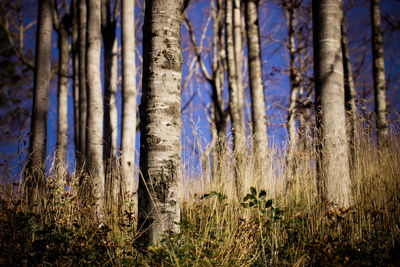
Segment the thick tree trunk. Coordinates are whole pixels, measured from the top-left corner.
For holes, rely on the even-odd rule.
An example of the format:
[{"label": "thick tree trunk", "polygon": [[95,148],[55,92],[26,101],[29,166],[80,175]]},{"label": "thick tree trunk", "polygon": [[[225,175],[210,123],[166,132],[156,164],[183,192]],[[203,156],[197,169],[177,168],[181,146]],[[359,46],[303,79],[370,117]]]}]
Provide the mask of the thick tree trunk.
[{"label": "thick tree trunk", "polygon": [[230,113],[232,125],[233,145],[235,162],[234,160],[236,176],[235,177],[235,189],[239,197],[240,194],[240,185],[241,177],[240,173],[243,169],[244,164],[243,159],[245,151],[246,142],[244,126],[242,122],[241,112],[238,99],[239,95],[237,83],[237,71],[235,61],[234,41],[233,34],[233,21],[232,17],[233,11],[233,0],[226,0],[226,19],[225,23],[226,45],[227,62],[228,72],[228,79],[230,103]]},{"label": "thick tree trunk", "polygon": [[266,190],[267,181],[272,178],[269,160],[268,143],[266,120],[266,112],[263,81],[262,78],[262,70],[259,31],[258,6],[258,0],[246,0],[246,21],[248,45],[248,53],[249,77],[251,93],[253,131],[255,168],[261,170],[260,177],[264,180],[260,182]]},{"label": "thick tree trunk", "polygon": [[321,197],[330,204],[341,207],[348,207],[352,204],[351,187],[346,129],[344,99],[343,70],[341,44],[341,38],[342,0],[313,0],[314,65],[314,69],[316,92],[316,108],[315,106],[318,140],[318,144],[317,148],[319,153],[317,164],[319,192]]},{"label": "thick tree trunk", "polygon": [[296,13],[296,9],[295,4],[293,0],[286,1],[285,11],[287,20],[288,32],[288,39],[289,41],[288,46],[290,62],[289,75],[290,82],[291,88],[288,111],[287,128],[289,139],[288,149],[286,157],[286,179],[287,185],[290,185],[291,181],[294,177],[296,168],[295,157],[295,153],[297,149],[298,143],[298,138],[296,126],[296,104],[298,92],[299,91],[300,79],[298,71],[296,65],[296,54],[295,33]]},{"label": "thick tree trunk", "polygon": [[139,181],[139,227],[143,229],[148,229],[144,234],[145,242],[154,243],[158,242],[164,230],[179,231],[177,223],[180,219],[181,155],[181,89],[182,67],[181,30],[183,0],[172,0],[154,1],[146,0],[145,17],[143,32],[143,91],[140,109],[140,119],[141,138],[140,161],[141,177]]},{"label": "thick tree trunk", "polygon": [[355,163],[354,162],[355,154],[356,131],[355,133],[356,128],[355,124],[356,114],[356,91],[355,89],[351,65],[348,38],[347,34],[345,14],[343,14],[343,18],[341,24],[341,46],[343,58],[344,83],[345,97],[345,104],[347,115],[347,125],[349,141],[350,152],[351,164]]},{"label": "thick tree trunk", "polygon": [[100,70],[101,42],[100,17],[101,19],[101,3],[97,0],[87,0],[88,11],[87,16],[87,69],[86,76],[87,74],[88,96],[87,137],[87,159],[88,169],[91,179],[93,179],[93,193],[95,205],[95,219],[101,223],[104,219],[104,187],[105,181],[103,159],[103,111],[102,90]]},{"label": "thick tree trunk", "polygon": [[32,114],[30,135],[29,154],[27,167],[29,174],[26,181],[28,197],[28,206],[33,207],[40,199],[44,191],[44,171],[46,156],[47,130],[47,121],[49,100],[49,96],[51,69],[51,56],[53,23],[52,18],[52,10],[53,6],[51,0],[40,0],[38,8],[38,20],[36,36],[35,61],[34,77],[33,96]]},{"label": "thick tree trunk", "polygon": [[[116,101],[118,78],[118,66],[117,51],[118,47],[116,33],[116,12],[114,12],[114,17],[111,19],[110,4],[110,0],[102,0],[102,11],[101,20],[102,34],[104,46],[104,114],[104,145],[103,150],[104,154],[103,158],[106,165],[105,178],[107,202],[110,206],[107,208],[115,213],[117,211],[118,203],[118,197],[120,185],[119,177],[117,174],[116,162],[117,154],[117,136],[118,132],[117,119],[117,106]],[[118,9],[117,3],[115,3],[115,10]]]},{"label": "thick tree trunk", "polygon": [[74,117],[74,135],[75,153],[76,167],[79,166],[78,162],[80,153],[79,152],[80,143],[79,120],[80,115],[79,108],[79,27],[78,22],[79,18],[78,9],[78,0],[72,0],[71,4],[72,24],[71,34],[72,42],[72,50],[73,82],[73,103],[74,111],[73,109]]},{"label": "thick tree trunk", "polygon": [[387,114],[386,91],[385,77],[384,58],[383,40],[382,38],[381,23],[380,0],[370,0],[371,10],[372,35],[373,69],[374,83],[375,105],[375,111],[377,118],[378,142],[381,148],[385,146],[388,140],[388,127]]},{"label": "thick tree trunk", "polygon": [[128,201],[128,206],[126,208],[133,204],[133,211],[137,217],[138,200],[136,192],[137,190],[137,183],[135,179],[135,157],[136,119],[137,104],[136,99],[137,95],[136,86],[135,44],[134,4],[134,2],[130,0],[122,0],[122,15],[121,19],[122,33],[122,117],[121,148],[121,162],[122,186],[123,198]]},{"label": "thick tree trunk", "polygon": [[80,0],[78,8],[79,19],[78,23],[79,29],[79,37],[78,35],[79,43],[79,145],[78,152],[79,156],[78,160],[79,164],[79,168],[83,168],[85,164],[86,150],[86,136],[87,114],[87,97],[86,64],[86,41],[87,19],[87,8],[85,0]]},{"label": "thick tree trunk", "polygon": [[69,15],[64,15],[60,24],[59,23],[58,36],[59,62],[58,79],[58,101],[57,124],[56,158],[56,169],[57,173],[56,180],[57,188],[63,189],[64,183],[64,178],[66,174],[66,168],[65,170],[66,162],[67,143],[68,125],[68,119],[67,115],[68,109],[68,99],[69,81],[68,77],[69,55],[69,27],[70,29]]}]

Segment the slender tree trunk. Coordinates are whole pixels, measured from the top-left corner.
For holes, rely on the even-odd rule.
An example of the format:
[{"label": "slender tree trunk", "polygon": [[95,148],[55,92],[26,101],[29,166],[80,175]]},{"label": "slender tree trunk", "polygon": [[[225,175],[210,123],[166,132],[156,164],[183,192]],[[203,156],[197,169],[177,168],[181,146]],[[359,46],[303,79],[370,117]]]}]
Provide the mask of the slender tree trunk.
[{"label": "slender tree trunk", "polygon": [[245,130],[244,106],[245,97],[244,96],[243,80],[242,67],[242,62],[244,58],[243,56],[242,33],[242,27],[241,18],[242,20],[241,11],[241,0],[233,0],[233,35],[234,41],[233,45],[234,49],[235,67],[236,71],[237,95],[238,104],[240,120],[241,127]]},{"label": "slender tree trunk", "polygon": [[58,101],[57,124],[56,158],[56,166],[57,174],[56,178],[57,188],[63,189],[64,183],[64,178],[66,174],[66,168],[65,170],[66,162],[67,143],[68,125],[68,119],[67,115],[68,109],[68,99],[69,81],[68,77],[69,49],[69,37],[70,19],[68,14],[65,14],[62,19],[58,29],[58,42],[59,56],[58,89]]},{"label": "slender tree trunk", "polygon": [[286,158],[286,181],[288,186],[290,185],[291,181],[294,177],[296,168],[295,157],[295,153],[297,149],[298,141],[298,137],[296,127],[296,105],[300,82],[300,77],[296,65],[296,54],[295,33],[296,13],[296,9],[295,4],[293,0],[286,1],[285,9],[287,21],[288,31],[288,35],[289,41],[288,46],[290,62],[290,70],[289,68],[291,90],[288,110],[287,127],[288,134],[289,138],[289,144],[287,153]]},{"label": "slender tree trunk", "polygon": [[79,43],[79,146],[78,151],[79,157],[78,159],[80,169],[85,165],[86,149],[86,136],[87,114],[87,97],[86,64],[86,39],[87,17],[87,4],[85,0],[80,0],[79,3],[78,10],[79,18],[78,22],[79,30],[79,37],[78,35]]},{"label": "slender tree trunk", "polygon": [[254,148],[254,158],[256,163],[255,168],[261,170],[260,177],[264,178],[261,182],[263,187],[266,188],[268,179],[271,179],[272,174],[270,168],[268,146],[268,142],[266,120],[266,112],[263,80],[262,79],[262,70],[259,31],[258,6],[258,0],[246,0],[246,21],[248,45],[248,53],[249,77],[251,93],[253,130]]},{"label": "slender tree trunk", "polygon": [[348,38],[347,34],[345,14],[343,14],[343,18],[341,24],[341,46],[343,58],[344,83],[345,97],[345,105],[347,113],[346,119],[347,117],[349,143],[351,164],[352,165],[354,164],[355,152],[355,145],[356,139],[355,132],[356,128],[355,124],[356,114],[356,91],[355,89],[351,65],[349,47]]},{"label": "slender tree trunk", "polygon": [[79,166],[78,162],[80,153],[79,152],[80,144],[79,119],[80,115],[79,108],[79,27],[78,22],[79,18],[78,9],[78,0],[72,0],[71,4],[72,24],[72,30],[71,34],[72,42],[72,56],[73,64],[72,62],[73,70],[73,103],[74,111],[73,109],[74,115],[74,134],[75,154],[76,166]]},{"label": "slender tree trunk", "polygon": [[134,2],[130,0],[122,0],[122,15],[121,19],[122,33],[122,113],[121,153],[122,191],[124,200],[127,200],[129,205],[133,205],[133,211],[137,217],[138,212],[137,183],[135,179],[135,160],[136,116],[137,106],[136,99],[137,95],[136,86],[135,44]]},{"label": "slender tree trunk", "polygon": [[342,0],[313,0],[314,50],[314,65],[316,96],[316,108],[315,106],[318,139],[317,142],[319,142],[317,147],[319,154],[317,165],[319,192],[321,197],[330,204],[341,207],[348,207],[352,204],[351,187],[346,129],[344,99],[343,70],[341,44],[341,32],[340,28],[342,16]]},{"label": "slender tree trunk", "polygon": [[102,90],[100,70],[101,42],[100,24],[101,14],[101,3],[97,0],[88,0],[87,5],[88,9],[87,18],[87,73],[88,110],[87,123],[87,157],[88,169],[91,179],[93,179],[93,193],[95,205],[95,219],[101,223],[104,219],[104,187],[105,181],[103,159],[103,111]]},{"label": "slender tree trunk", "polygon": [[34,77],[33,96],[32,114],[30,135],[29,154],[27,168],[30,175],[25,182],[26,182],[28,198],[28,205],[32,208],[41,197],[44,191],[45,182],[44,171],[46,156],[47,130],[47,123],[51,69],[51,57],[52,35],[53,26],[52,15],[52,10],[53,6],[51,0],[40,0],[38,7],[38,20],[36,36],[35,61]]},{"label": "slender tree trunk", "polygon": [[139,227],[143,229],[148,229],[143,235],[145,243],[157,243],[165,230],[180,231],[177,223],[180,219],[181,153],[181,90],[182,68],[181,27],[183,4],[183,0],[146,0],[145,17],[143,32],[143,91],[140,109],[141,148],[140,161],[141,177],[139,181]]},{"label": "slender tree trunk", "polygon": [[110,4],[110,0],[102,0],[102,13],[101,20],[102,34],[104,46],[104,119],[104,146],[103,150],[104,154],[103,158],[106,165],[105,172],[105,178],[107,202],[110,206],[107,208],[115,213],[117,211],[118,203],[118,189],[120,186],[119,176],[117,174],[116,162],[117,154],[117,134],[118,129],[117,122],[117,108],[116,101],[118,78],[118,66],[117,51],[118,47],[116,33],[116,10],[118,10],[118,2],[115,3],[114,10],[114,15],[111,19]]},{"label": "slender tree trunk", "polygon": [[213,131],[213,139],[215,139],[215,144],[213,150],[213,158],[212,177],[216,178],[221,166],[223,160],[222,156],[222,152],[225,147],[225,140],[226,136],[225,133],[228,113],[225,109],[225,104],[223,95],[224,85],[226,74],[226,62],[224,30],[225,23],[224,18],[223,0],[216,0],[215,9],[215,14],[213,38],[213,75],[214,81],[211,85],[213,89],[212,92],[212,117],[215,127],[215,131]]},{"label": "slender tree trunk", "polygon": [[226,52],[227,56],[228,78],[229,91],[230,103],[230,113],[232,125],[233,141],[235,172],[236,172],[235,179],[235,189],[239,197],[240,191],[239,185],[241,178],[240,172],[243,166],[243,161],[245,146],[246,144],[245,133],[241,118],[241,109],[240,111],[238,96],[239,96],[237,82],[237,71],[235,61],[234,41],[233,34],[233,18],[232,20],[233,9],[232,0],[226,0],[226,20],[225,22],[226,28],[225,32],[226,36]]},{"label": "slender tree trunk", "polygon": [[385,77],[384,58],[383,37],[382,39],[381,23],[380,0],[370,0],[371,10],[372,35],[373,69],[374,83],[375,105],[375,111],[377,118],[378,139],[378,143],[381,148],[385,146],[388,140],[388,127],[387,114],[386,91]]}]

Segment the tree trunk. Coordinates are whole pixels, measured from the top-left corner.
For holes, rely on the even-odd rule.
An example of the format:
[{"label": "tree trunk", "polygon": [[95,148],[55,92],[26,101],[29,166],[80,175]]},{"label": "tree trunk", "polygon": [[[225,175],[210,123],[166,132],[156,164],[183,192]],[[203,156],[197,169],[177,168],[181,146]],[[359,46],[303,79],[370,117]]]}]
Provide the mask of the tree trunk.
[{"label": "tree trunk", "polygon": [[344,83],[345,97],[345,104],[347,115],[347,125],[349,141],[350,153],[351,164],[353,165],[355,156],[356,128],[355,124],[356,114],[356,101],[355,103],[356,93],[353,77],[350,56],[348,38],[347,34],[345,14],[343,14],[343,18],[341,24],[341,46],[343,58]]},{"label": "tree trunk", "polygon": [[75,158],[75,163],[77,168],[79,166],[78,162],[80,153],[79,154],[80,143],[79,120],[80,115],[79,108],[79,27],[78,22],[79,18],[78,9],[78,5],[77,0],[72,0],[71,4],[72,24],[72,30],[71,34],[72,42],[73,78],[73,95],[74,129]]},{"label": "tree trunk", "polygon": [[181,153],[181,89],[182,67],[181,30],[183,0],[167,0],[159,1],[146,0],[145,19],[143,29],[143,91],[140,109],[141,148],[140,159],[141,178],[139,180],[139,227],[143,229],[148,229],[143,235],[145,243],[157,243],[160,239],[162,234],[165,230],[180,231],[176,222],[180,221]]},{"label": "tree trunk", "polygon": [[297,149],[298,141],[298,137],[296,127],[296,104],[298,92],[299,91],[300,79],[298,71],[296,65],[296,54],[295,33],[296,13],[296,9],[295,4],[293,0],[288,0],[290,1],[285,1],[285,9],[287,21],[288,31],[288,46],[290,62],[289,75],[291,90],[288,111],[287,128],[289,139],[288,149],[286,157],[286,178],[287,186],[291,185],[291,181],[294,177],[296,169],[295,157],[295,153]]},{"label": "tree trunk", "polygon": [[374,88],[375,100],[375,111],[377,118],[378,142],[380,148],[384,147],[388,140],[388,127],[387,114],[386,91],[385,78],[384,57],[383,40],[382,38],[381,23],[380,0],[370,0],[371,10],[372,36],[373,64]]},{"label": "tree trunk", "polygon": [[122,186],[123,198],[128,201],[128,205],[133,205],[133,211],[137,217],[138,211],[138,200],[136,192],[137,190],[137,183],[135,180],[135,149],[136,127],[136,116],[137,106],[136,99],[137,95],[136,86],[135,46],[135,35],[134,12],[134,2],[130,0],[122,0],[122,15],[121,19],[122,33],[121,37],[122,39],[122,121],[121,144],[121,160]]},{"label": "tree trunk", "polygon": [[58,101],[57,124],[56,158],[56,168],[57,174],[56,178],[57,188],[62,189],[63,191],[64,183],[64,178],[66,174],[66,168],[65,170],[66,162],[67,143],[68,127],[68,119],[67,115],[68,109],[68,98],[69,82],[68,78],[69,54],[69,41],[68,43],[69,35],[70,21],[68,14],[64,15],[60,24],[59,23],[58,36],[59,62],[58,79]]},{"label": "tree trunk", "polygon": [[117,136],[118,132],[117,119],[117,108],[116,99],[118,79],[118,64],[117,51],[118,47],[116,33],[116,10],[118,10],[118,3],[115,3],[114,10],[114,17],[111,19],[110,4],[110,0],[102,0],[102,7],[101,24],[104,47],[104,115],[104,153],[103,157],[106,165],[105,172],[105,178],[107,202],[109,205],[108,209],[114,213],[117,211],[118,203],[118,189],[120,185],[117,173],[116,163],[117,153]]},{"label": "tree trunk", "polygon": [[240,194],[239,182],[241,181],[241,177],[240,173],[243,169],[244,164],[243,159],[246,145],[245,130],[241,118],[241,113],[238,96],[239,96],[237,81],[237,71],[235,61],[234,41],[233,34],[233,18],[232,20],[233,9],[232,0],[226,0],[226,19],[225,23],[226,27],[225,31],[226,37],[226,47],[228,74],[228,80],[230,103],[230,111],[232,126],[234,156],[235,160],[234,162],[236,175],[234,184],[238,197]]},{"label": "tree trunk", "polygon": [[25,182],[26,182],[28,197],[28,205],[32,208],[41,197],[44,192],[44,186],[45,182],[44,171],[46,156],[47,130],[47,123],[51,69],[52,29],[53,31],[52,10],[53,6],[51,0],[40,0],[38,7],[38,20],[36,36],[35,61],[34,78],[33,95],[32,114],[30,135],[29,154],[27,169],[30,175]]},{"label": "tree trunk", "polygon": [[234,49],[235,67],[236,71],[237,95],[238,104],[240,120],[241,127],[245,130],[244,106],[245,97],[244,96],[243,80],[242,67],[243,56],[242,33],[242,27],[241,18],[242,20],[241,11],[241,0],[233,0],[233,35],[234,41],[233,45]]},{"label": "tree trunk", "polygon": [[258,6],[258,0],[246,0],[246,21],[248,45],[248,53],[249,77],[251,93],[253,130],[254,149],[255,169],[259,169],[261,171],[260,176],[263,180],[261,182],[262,186],[266,189],[268,179],[272,179],[269,160],[268,143],[266,120],[266,112],[263,81],[262,78],[262,70],[259,31]]},{"label": "tree trunk", "polygon": [[340,28],[342,16],[342,0],[313,0],[313,6],[314,60],[314,68],[316,95],[316,108],[315,106],[318,140],[317,149],[319,153],[317,160],[317,170],[319,190],[320,196],[331,205],[342,207],[348,207],[352,204],[351,187],[346,129],[344,99],[343,70],[341,44],[341,32]]},{"label": "tree trunk", "polygon": [[87,97],[86,64],[86,39],[87,17],[87,4],[85,0],[80,0],[78,8],[79,19],[78,23],[79,29],[79,37],[78,35],[79,43],[79,139],[80,137],[78,152],[79,156],[78,160],[79,164],[79,168],[81,168],[85,165],[86,149],[86,136],[87,114]]},{"label": "tree trunk", "polygon": [[88,96],[87,137],[87,159],[88,169],[91,179],[93,179],[93,193],[95,205],[95,219],[101,223],[104,219],[104,184],[105,182],[103,160],[103,111],[102,90],[100,70],[101,42],[100,26],[101,10],[101,3],[97,0],[87,0],[87,6],[88,10],[87,17],[87,74]]}]

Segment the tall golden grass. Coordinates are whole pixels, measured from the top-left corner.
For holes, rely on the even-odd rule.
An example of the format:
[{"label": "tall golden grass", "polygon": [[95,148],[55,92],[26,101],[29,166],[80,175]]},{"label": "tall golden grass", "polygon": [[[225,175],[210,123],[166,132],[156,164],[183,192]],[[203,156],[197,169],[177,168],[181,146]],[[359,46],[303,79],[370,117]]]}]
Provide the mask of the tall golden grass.
[{"label": "tall golden grass", "polygon": [[[234,171],[234,162],[229,141],[224,142],[218,149],[218,163],[211,164],[211,154],[193,158],[183,166],[200,166],[196,172],[187,169],[183,173],[182,221],[180,233],[166,233],[164,241],[145,250],[135,244],[143,229],[134,227],[135,215],[128,212],[115,219],[115,211],[109,211],[108,230],[95,228],[89,216],[93,204],[89,201],[82,206],[80,199],[90,197],[89,186],[79,187],[83,172],[77,171],[71,174],[68,191],[55,189],[51,186],[55,178],[40,177],[48,180],[39,221],[41,225],[51,224],[55,226],[54,233],[59,229],[74,229],[80,233],[71,234],[72,243],[82,242],[88,246],[90,242],[82,237],[91,234],[99,243],[104,242],[103,248],[107,253],[97,261],[79,261],[59,257],[59,264],[94,263],[116,265],[136,265],[252,266],[353,265],[395,265],[399,255],[400,232],[400,137],[393,134],[388,146],[379,150],[371,140],[369,132],[360,123],[357,138],[354,163],[351,168],[354,205],[347,209],[332,207],[318,200],[315,164],[316,153],[312,145],[299,147],[296,156],[296,171],[289,188],[285,182],[284,149],[271,147],[269,162],[254,163],[250,151],[242,152],[245,163],[239,172]],[[31,214],[19,190],[11,192],[8,184],[2,182],[1,203],[2,214],[0,227],[4,227],[8,214],[5,210],[13,210],[27,214]],[[267,164],[273,169],[274,177],[267,177],[255,169],[256,164]],[[241,195],[237,195],[234,185],[235,173],[240,174]],[[34,233],[26,239],[36,238]],[[96,235],[103,230],[105,235]]]}]

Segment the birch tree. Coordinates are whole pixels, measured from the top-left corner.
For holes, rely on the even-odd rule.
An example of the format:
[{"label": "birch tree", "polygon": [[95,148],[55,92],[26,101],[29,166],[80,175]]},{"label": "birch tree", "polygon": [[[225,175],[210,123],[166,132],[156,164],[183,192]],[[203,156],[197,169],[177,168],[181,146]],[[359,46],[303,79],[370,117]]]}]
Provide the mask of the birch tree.
[{"label": "birch tree", "polygon": [[[73,78],[73,98],[74,130],[75,156],[77,162],[79,159],[80,136],[79,127],[79,120],[80,116],[79,107],[79,27],[78,22],[79,18],[78,9],[78,0],[71,0],[71,18],[72,22],[71,27],[71,40],[72,56]],[[76,166],[80,166],[79,165],[76,161]]]},{"label": "birch tree", "polygon": [[356,91],[353,78],[352,69],[350,58],[349,44],[348,40],[346,20],[345,14],[343,14],[343,18],[341,24],[341,46],[343,58],[344,83],[345,99],[345,104],[347,115],[346,115],[348,127],[347,125],[349,141],[350,153],[351,164],[353,164],[355,156],[356,128],[355,122],[356,118]]},{"label": "birch tree", "polygon": [[289,54],[289,78],[291,87],[288,111],[287,124],[287,128],[289,139],[289,144],[287,153],[286,158],[286,179],[289,186],[290,181],[293,177],[295,173],[295,159],[294,155],[298,144],[298,138],[296,126],[296,101],[297,101],[300,84],[300,76],[296,64],[296,58],[297,50],[295,41],[295,37],[296,13],[297,4],[295,0],[286,0],[281,2],[285,10],[285,12],[288,30],[288,43],[287,47]]},{"label": "birch tree", "polygon": [[87,145],[86,143],[87,153],[86,157],[87,159],[88,169],[91,179],[93,179],[93,192],[95,207],[95,219],[101,223],[104,219],[104,202],[105,180],[103,160],[103,111],[102,90],[100,70],[101,42],[101,3],[97,0],[87,0],[87,7],[87,68],[86,68],[88,100],[87,129]]},{"label": "birch tree", "polygon": [[137,217],[138,212],[137,208],[138,204],[138,200],[136,192],[137,188],[137,184],[135,181],[135,157],[136,119],[136,113],[137,109],[136,96],[137,96],[136,85],[135,44],[135,34],[134,11],[134,1],[128,0],[122,0],[121,18],[122,36],[122,111],[121,150],[121,167],[123,196],[131,205],[132,201],[134,205],[133,210]]},{"label": "birch tree", "polygon": [[145,15],[143,30],[143,78],[142,97],[140,107],[140,128],[141,132],[140,163],[141,177],[139,181],[139,226],[143,229],[148,229],[143,236],[146,243],[157,243],[165,230],[180,231],[177,223],[180,219],[180,195],[181,173],[181,90],[182,68],[181,28],[183,5],[183,0],[146,0]]},{"label": "birch tree", "polygon": [[104,62],[103,60],[104,78],[104,139],[103,156],[105,164],[105,172],[106,198],[110,210],[115,212],[117,209],[120,184],[119,178],[117,174],[116,164],[117,150],[117,136],[118,132],[117,119],[117,96],[118,74],[118,60],[117,55],[118,46],[116,32],[116,26],[119,7],[119,1],[115,1],[113,14],[111,14],[111,0],[101,0],[101,26],[104,48]]},{"label": "birch tree", "polygon": [[78,154],[80,155],[78,159],[79,164],[80,168],[84,166],[86,154],[86,135],[87,113],[87,104],[86,71],[86,45],[87,11],[87,4],[85,0],[80,0],[78,6],[78,12],[79,16],[78,21],[79,32],[78,36],[79,48],[79,141]]},{"label": "birch tree", "polygon": [[246,18],[247,37],[249,76],[251,93],[252,113],[254,148],[254,156],[256,163],[255,169],[261,169],[262,184],[265,188],[267,179],[271,179],[271,173],[269,168],[268,143],[266,120],[266,112],[263,80],[262,79],[262,68],[261,59],[260,40],[259,25],[258,8],[259,0],[247,0],[245,8],[246,12],[245,14]]},{"label": "birch tree", "polygon": [[374,86],[375,104],[375,111],[377,119],[378,141],[380,147],[383,147],[387,143],[388,137],[387,105],[386,98],[385,68],[384,63],[384,52],[382,35],[381,26],[381,21],[380,0],[370,0],[371,12],[372,36],[373,67]]},{"label": "birch tree", "polygon": [[233,16],[233,0],[227,0],[225,8],[225,24],[226,46],[228,77],[229,94],[230,102],[230,113],[232,125],[233,145],[235,162],[234,160],[236,174],[235,181],[235,185],[238,196],[239,194],[239,182],[241,178],[239,171],[242,170],[243,162],[243,155],[246,142],[244,125],[244,121],[242,119],[242,112],[240,108],[239,97],[240,95],[237,80],[237,74],[239,70],[236,69],[234,42],[234,37],[233,33],[234,29]]},{"label": "birch tree", "polygon": [[64,183],[63,177],[65,176],[66,172],[65,166],[66,164],[67,140],[68,128],[68,99],[69,81],[68,76],[69,54],[69,41],[70,19],[69,14],[64,14],[59,22],[57,7],[55,7],[53,21],[54,19],[54,26],[57,32],[58,36],[57,42],[59,53],[58,82],[58,94],[57,117],[57,130],[56,153],[56,169],[57,173],[56,180],[57,188],[63,189]]},{"label": "birch tree", "polygon": [[46,157],[47,131],[47,121],[49,101],[49,94],[51,73],[52,33],[53,28],[52,11],[53,6],[51,0],[40,0],[38,4],[38,20],[36,36],[35,59],[32,114],[29,149],[29,155],[27,168],[31,175],[26,182],[28,192],[28,205],[32,208],[41,197],[44,192],[44,175],[42,172],[44,169]]},{"label": "birch tree", "polygon": [[325,0],[323,1],[313,0],[313,18],[314,50],[314,64],[316,108],[315,106],[318,139],[317,149],[319,153],[317,161],[317,169],[319,192],[322,199],[335,206],[344,207],[348,207],[352,204],[351,187],[346,129],[344,98],[343,71],[341,44],[341,38],[342,0]]}]

